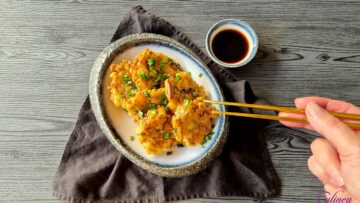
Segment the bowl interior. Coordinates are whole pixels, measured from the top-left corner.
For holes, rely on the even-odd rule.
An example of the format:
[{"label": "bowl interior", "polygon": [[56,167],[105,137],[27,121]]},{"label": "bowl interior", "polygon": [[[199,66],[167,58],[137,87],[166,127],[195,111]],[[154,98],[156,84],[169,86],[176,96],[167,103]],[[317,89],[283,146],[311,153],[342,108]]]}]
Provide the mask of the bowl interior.
[{"label": "bowl interior", "polygon": [[[110,94],[106,87],[110,84],[109,72],[110,74],[109,68],[107,68],[102,77],[101,90],[101,101],[106,118],[117,135],[114,139],[120,139],[122,144],[141,157],[153,164],[164,167],[176,167],[186,165],[196,161],[205,155],[213,146],[221,134],[224,133],[225,119],[224,115],[219,115],[215,123],[213,130],[214,134],[211,140],[203,146],[199,145],[192,147],[180,147],[174,146],[167,151],[173,151],[170,156],[165,153],[157,155],[151,155],[147,154],[139,142],[135,132],[136,125],[133,121],[133,117],[129,116],[125,111],[120,108],[115,107],[110,100]],[[161,52],[173,59],[180,64],[183,70],[191,72],[193,78],[196,82],[204,87],[208,98],[212,100],[216,100],[221,101],[223,98],[221,91],[216,81],[209,71],[200,63],[196,60],[186,51],[171,44],[147,41],[144,42],[131,44],[126,45],[124,49],[119,49],[118,53],[115,53],[112,63],[117,63],[124,59],[129,60],[133,60],[138,53],[145,48],[148,48],[153,51],[157,52]],[[222,105],[214,105],[219,111],[224,111],[225,107]],[[135,140],[131,140],[131,136],[135,136]]]}]

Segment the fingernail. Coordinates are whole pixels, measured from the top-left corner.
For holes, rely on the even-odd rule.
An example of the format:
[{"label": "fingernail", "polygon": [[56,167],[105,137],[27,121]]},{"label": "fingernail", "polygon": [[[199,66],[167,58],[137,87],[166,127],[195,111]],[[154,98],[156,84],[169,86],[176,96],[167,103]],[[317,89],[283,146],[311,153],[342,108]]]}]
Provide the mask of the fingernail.
[{"label": "fingernail", "polygon": [[288,117],[289,114],[284,112],[279,112],[278,116],[281,117]]},{"label": "fingernail", "polygon": [[306,113],[310,114],[310,116],[315,117],[321,117],[326,114],[326,111],[315,103],[314,102],[310,102],[306,107]]},{"label": "fingernail", "polygon": [[303,97],[300,97],[295,99],[295,103],[298,102],[302,102],[303,101]]},{"label": "fingernail", "polygon": [[344,185],[344,181],[339,172],[340,171],[334,170],[330,175],[330,180],[334,185],[335,186],[340,187]]}]

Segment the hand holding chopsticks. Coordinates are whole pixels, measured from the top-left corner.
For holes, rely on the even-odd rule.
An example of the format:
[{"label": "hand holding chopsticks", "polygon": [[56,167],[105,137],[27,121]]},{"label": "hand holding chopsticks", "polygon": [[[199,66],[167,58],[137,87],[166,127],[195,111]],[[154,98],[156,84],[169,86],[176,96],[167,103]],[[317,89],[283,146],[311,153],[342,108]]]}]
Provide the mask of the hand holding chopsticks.
[{"label": "hand holding chopsticks", "polygon": [[[234,106],[252,108],[277,111],[292,113],[303,114],[305,113],[304,109],[301,109],[289,107],[273,106],[267,105],[253,104],[233,102],[216,101],[208,100],[202,100],[206,103],[217,104],[221,104],[230,106]],[[215,111],[212,113],[220,114],[245,117],[262,119],[273,120],[281,120],[302,123],[308,123],[307,119],[305,118],[299,118],[285,117],[269,115],[257,114],[246,113],[232,112]],[[360,114],[353,114],[334,112],[328,112],[332,115],[339,118],[343,118],[352,120],[356,121],[360,121]],[[356,129],[360,128],[360,123],[357,123],[343,122],[347,125],[352,128],[356,128]]]}]

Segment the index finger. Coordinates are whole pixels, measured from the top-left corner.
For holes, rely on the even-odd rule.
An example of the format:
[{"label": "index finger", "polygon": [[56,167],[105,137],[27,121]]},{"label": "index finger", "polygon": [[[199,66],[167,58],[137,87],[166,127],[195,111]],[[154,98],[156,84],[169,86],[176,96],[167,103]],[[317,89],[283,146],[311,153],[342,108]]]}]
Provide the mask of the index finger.
[{"label": "index finger", "polygon": [[347,113],[360,114],[360,108],[350,103],[338,100],[331,99],[322,97],[312,96],[310,97],[304,97],[295,99],[295,103],[296,107],[301,109],[305,109],[308,103],[313,102],[314,102],[323,108],[328,111],[343,113]]},{"label": "index finger", "polygon": [[[343,101],[328,98],[315,96],[310,96],[308,97],[304,97],[295,99],[295,103],[296,107],[301,109],[305,109],[307,105],[311,102],[314,102],[323,108],[327,111],[334,112],[343,113],[356,114],[360,114],[360,108],[350,103]],[[360,123],[360,121],[352,119],[340,118],[339,118],[341,121],[353,123]],[[357,132],[360,132],[360,129],[356,129],[353,131]]]},{"label": "index finger", "polygon": [[[307,105],[311,102],[314,102],[320,106],[328,111],[334,112],[345,113],[356,114],[360,114],[360,108],[350,103],[338,100],[331,99],[323,97],[314,96],[311,96],[307,97],[303,97],[295,99],[295,104],[297,108],[301,109],[305,109]],[[301,127],[306,128],[312,130],[314,130],[312,126],[308,124],[305,124],[288,121],[279,121],[282,123],[287,126],[292,127]],[[279,116],[287,117],[300,118],[304,118],[304,115],[300,114],[292,113],[287,113],[281,112],[280,111]],[[347,122],[351,122],[356,123],[360,122],[355,120],[349,119],[340,118],[340,120]],[[354,131],[356,132],[360,132],[360,129],[356,130]]]}]

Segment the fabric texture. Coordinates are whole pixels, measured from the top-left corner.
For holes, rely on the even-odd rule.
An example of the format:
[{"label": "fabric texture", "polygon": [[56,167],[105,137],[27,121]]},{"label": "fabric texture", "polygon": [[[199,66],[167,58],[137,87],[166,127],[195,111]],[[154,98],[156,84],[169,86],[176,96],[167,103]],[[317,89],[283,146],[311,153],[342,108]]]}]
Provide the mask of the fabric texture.
[{"label": "fabric texture", "polygon": [[[78,120],[66,146],[61,162],[53,182],[54,195],[61,199],[73,202],[163,202],[169,200],[181,200],[191,198],[212,198],[230,196],[249,196],[261,198],[276,195],[279,191],[279,182],[269,156],[264,138],[264,128],[270,123],[262,120],[231,117],[228,140],[220,156],[205,170],[193,175],[179,178],[169,178],[159,176],[144,170],[131,162],[116,150],[100,130],[90,106],[89,98],[87,98],[80,111]],[[140,5],[131,9],[121,22],[111,41],[112,42],[126,35],[137,33],[155,33],[170,37],[182,43],[192,50],[211,70],[218,80],[224,91],[227,100],[232,101],[252,103],[265,103],[256,97],[253,93],[248,82],[241,81],[213,62],[195,45],[183,34],[168,22],[144,10]],[[253,112],[245,108],[229,108],[230,111]]]}]

